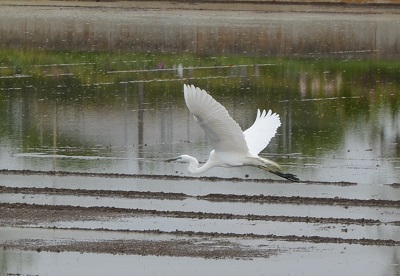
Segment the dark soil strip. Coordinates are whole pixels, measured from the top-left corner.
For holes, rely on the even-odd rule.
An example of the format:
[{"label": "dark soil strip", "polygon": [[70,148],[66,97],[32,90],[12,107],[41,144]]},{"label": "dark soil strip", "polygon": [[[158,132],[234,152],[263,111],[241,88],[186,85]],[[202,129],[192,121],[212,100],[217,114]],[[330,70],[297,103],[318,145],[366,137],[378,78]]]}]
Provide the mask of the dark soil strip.
[{"label": "dark soil strip", "polygon": [[246,234],[226,233],[209,233],[205,232],[183,231],[179,231],[167,232],[159,231],[147,230],[145,231],[137,231],[139,232],[150,233],[152,232],[160,234],[166,233],[164,234],[187,235],[193,237],[209,237],[232,238],[240,238],[261,239],[265,239],[295,242],[325,243],[333,243],[340,244],[344,243],[349,244],[372,245],[387,246],[400,246],[400,241],[379,239],[364,239],[366,238],[356,239],[339,238],[331,237],[309,236],[303,236],[289,235],[285,236],[273,235],[263,235],[250,233]]},{"label": "dark soil strip", "polygon": [[181,193],[150,192],[111,190],[96,190],[74,189],[46,188],[25,188],[0,186],[0,193],[40,194],[57,195],[68,195],[81,196],[104,197],[137,198],[155,199],[166,200],[182,200],[190,198],[195,198],[199,200],[204,200],[218,202],[246,202],[266,204],[285,204],[308,205],[318,205],[341,206],[350,207],[348,206],[371,207],[381,207],[400,208],[400,200],[363,199],[331,198],[304,197],[296,196],[287,197],[283,196],[257,195],[245,195],[223,194],[210,194],[202,196],[193,196]]},{"label": "dark soil strip", "polygon": [[330,205],[349,206],[378,207],[383,207],[400,208],[400,200],[392,200],[370,199],[357,199],[337,198],[339,197],[331,198],[303,197],[297,196],[286,197],[282,196],[253,195],[244,195],[222,194],[209,194],[201,197],[201,199],[213,201],[221,201],[225,202],[229,201],[234,202],[248,202],[285,204],[322,205]]},{"label": "dark soil strip", "polygon": [[[201,239],[209,241],[213,241],[216,239],[220,239],[227,238],[259,240],[264,239],[264,240],[281,241],[294,242],[321,243],[328,244],[326,243],[337,244],[353,244],[369,246],[400,246],[400,241],[389,239],[367,239],[363,238],[359,239],[353,238],[324,237],[318,236],[304,236],[288,235],[284,236],[269,234],[266,235],[249,233],[244,234],[230,233],[184,231],[179,230],[173,231],[147,230],[114,230],[101,228],[97,229],[83,228],[61,228],[53,227],[50,229],[68,230],[72,231],[76,230],[81,231],[99,231],[122,232],[143,234],[164,235],[172,235],[179,238],[186,239]],[[77,241],[78,245],[82,241]],[[46,229],[46,227],[38,227],[42,228]],[[99,243],[95,241],[94,244]],[[172,241],[176,243],[176,240]]]},{"label": "dark soil strip", "polygon": [[183,193],[176,193],[154,192],[129,191],[113,190],[97,190],[75,189],[51,188],[28,188],[10,187],[0,186],[0,193],[8,193],[31,194],[61,195],[87,196],[98,197],[108,197],[131,198],[143,198],[150,199],[173,200],[183,200],[192,197]]},{"label": "dark soil strip", "polygon": [[217,259],[232,258],[246,259],[257,258],[267,258],[273,255],[277,255],[280,250],[267,248],[257,249],[245,247],[232,241],[215,239],[205,241],[200,239],[189,238],[191,239],[169,240],[165,241],[124,239],[120,240],[86,241],[70,241],[69,239],[67,244],[46,244],[43,240],[37,239],[22,239],[17,241],[0,244],[5,249],[34,250],[38,252],[45,251],[54,252],[58,253],[63,252],[98,253],[135,255],[150,256],[148,255],[159,256],[188,257],[213,258]]},{"label": "dark soil strip", "polygon": [[400,183],[393,183],[391,184],[385,184],[389,186],[390,186],[394,188],[400,188]]},{"label": "dark soil strip", "polygon": [[[0,174],[7,175],[38,175],[53,176],[66,177],[68,176],[85,177],[117,178],[147,179],[162,180],[198,180],[212,182],[222,181],[231,182],[245,182],[268,183],[288,183],[288,180],[261,179],[235,178],[206,177],[175,176],[171,175],[157,175],[135,174],[100,173],[71,172],[61,171],[45,171],[23,170],[13,170],[1,169]],[[307,181],[303,181],[302,184],[325,185],[350,186],[358,184],[351,182],[329,182]]]},{"label": "dark soil strip", "polygon": [[285,216],[255,215],[252,214],[244,215],[221,213],[190,212],[178,211],[167,211],[105,207],[84,207],[68,206],[46,205],[16,204],[2,203],[0,206],[0,226],[12,226],[30,224],[40,222],[49,222],[71,220],[77,220],[105,218],[112,218],[132,216],[151,216],[196,219],[217,219],[230,220],[239,219],[253,221],[268,221],[293,222],[331,224],[356,225],[372,225],[381,224],[380,220],[364,219],[313,217]]}]

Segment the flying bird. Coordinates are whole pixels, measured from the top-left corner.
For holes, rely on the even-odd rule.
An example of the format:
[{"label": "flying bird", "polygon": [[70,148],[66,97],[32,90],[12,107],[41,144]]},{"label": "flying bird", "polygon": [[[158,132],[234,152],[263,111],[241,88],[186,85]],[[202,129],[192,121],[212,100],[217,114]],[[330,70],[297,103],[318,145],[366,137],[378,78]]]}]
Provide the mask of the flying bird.
[{"label": "flying bird", "polygon": [[268,112],[257,110],[257,115],[255,121],[251,127],[243,132],[238,123],[229,115],[225,107],[218,102],[204,90],[194,86],[184,84],[184,96],[187,107],[197,123],[201,126],[210,140],[214,148],[210,153],[209,159],[204,165],[200,166],[197,159],[189,155],[182,155],[167,161],[180,161],[189,163],[188,171],[192,173],[202,173],[214,167],[225,167],[254,166],[294,182],[299,182],[299,180],[295,175],[283,172],[279,164],[271,160],[257,156],[269,143],[271,139],[275,136],[277,128],[281,125],[280,119],[278,115],[270,110]]}]

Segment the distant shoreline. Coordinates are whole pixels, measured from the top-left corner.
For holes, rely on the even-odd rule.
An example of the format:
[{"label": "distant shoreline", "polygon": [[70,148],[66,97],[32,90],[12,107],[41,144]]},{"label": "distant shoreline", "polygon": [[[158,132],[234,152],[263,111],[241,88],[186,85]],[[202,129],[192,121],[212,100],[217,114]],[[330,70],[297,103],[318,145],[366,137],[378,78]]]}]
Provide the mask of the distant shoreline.
[{"label": "distant shoreline", "polygon": [[[367,5],[326,5],[240,4],[158,1],[127,1],[111,2],[79,1],[51,1],[47,0],[29,1],[12,1],[0,0],[0,47],[16,47],[65,50],[111,51],[117,48],[122,51],[133,51],[142,52],[151,50],[159,51],[159,47],[168,52],[185,51],[197,53],[223,53],[236,44],[235,52],[279,56],[312,56],[312,54],[341,56],[376,57],[391,59],[399,57],[399,44],[396,39],[400,24],[400,8],[372,8]],[[257,35],[259,28],[263,29],[262,37]]]},{"label": "distant shoreline", "polygon": [[0,0],[0,6],[6,6],[19,8],[32,6],[52,8],[67,7],[82,8],[115,9],[124,8],[122,9],[143,10],[192,10],[205,11],[209,10],[218,11],[243,11],[266,12],[290,12],[333,13],[366,14],[400,14],[400,1],[396,0],[320,0],[305,0],[301,1],[295,0],[244,0],[208,1],[183,1],[179,0],[175,1],[120,1],[112,0],[108,1],[100,0],[84,0],[80,1],[68,0],[60,1],[38,0],[24,0],[18,1]]}]

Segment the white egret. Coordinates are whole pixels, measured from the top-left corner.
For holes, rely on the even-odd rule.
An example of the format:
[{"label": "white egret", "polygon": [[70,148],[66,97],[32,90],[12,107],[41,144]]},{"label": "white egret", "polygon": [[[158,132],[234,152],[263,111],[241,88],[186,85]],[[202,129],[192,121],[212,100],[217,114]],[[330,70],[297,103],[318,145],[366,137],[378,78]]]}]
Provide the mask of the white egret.
[{"label": "white egret", "polygon": [[256,120],[251,127],[243,132],[237,122],[229,115],[227,110],[204,90],[194,86],[184,85],[184,96],[187,107],[197,122],[203,129],[210,140],[214,148],[211,152],[208,161],[203,165],[199,167],[199,163],[197,159],[188,155],[182,155],[176,158],[167,161],[172,161],[176,160],[189,163],[188,170],[192,173],[202,173],[214,167],[254,166],[262,169],[294,182],[300,181],[295,175],[287,173],[283,173],[280,165],[275,162],[268,159],[257,156],[269,143],[271,139],[275,136],[277,128],[281,125],[279,115],[271,112],[257,110]]}]

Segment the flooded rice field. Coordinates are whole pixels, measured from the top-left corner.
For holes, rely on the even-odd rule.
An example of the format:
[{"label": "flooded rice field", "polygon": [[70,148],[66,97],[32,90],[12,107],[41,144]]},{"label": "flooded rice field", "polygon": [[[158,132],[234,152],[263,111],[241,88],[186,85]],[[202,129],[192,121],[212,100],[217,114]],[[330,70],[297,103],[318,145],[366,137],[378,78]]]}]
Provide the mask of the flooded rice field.
[{"label": "flooded rice field", "polygon": [[[296,12],[204,11],[170,9],[129,9],[106,6],[76,7],[72,5],[53,6],[49,5],[17,6],[2,3],[0,13],[0,275],[205,275],[362,275],[400,275],[400,17],[389,9],[385,14],[357,12],[351,15],[335,10],[322,13]],[[300,177],[300,183],[289,182],[259,169],[248,167],[213,169],[201,175],[190,175],[185,164],[165,161],[184,153],[192,155],[205,163],[212,148],[203,131],[189,114],[183,98],[183,83],[190,83],[205,89],[226,107],[232,117],[245,129],[253,124],[257,108],[272,110],[280,115],[282,124],[262,156],[280,163],[284,170]]]}]

